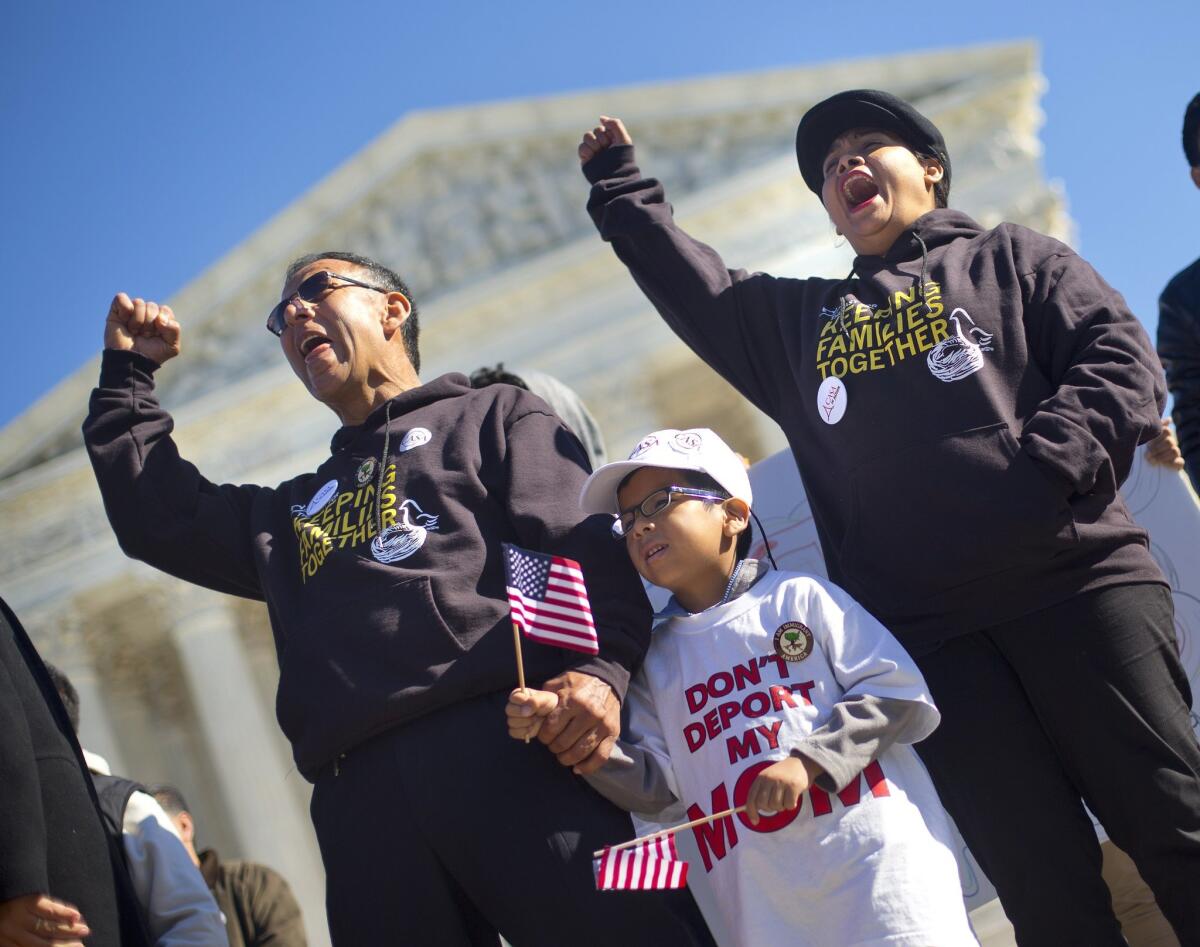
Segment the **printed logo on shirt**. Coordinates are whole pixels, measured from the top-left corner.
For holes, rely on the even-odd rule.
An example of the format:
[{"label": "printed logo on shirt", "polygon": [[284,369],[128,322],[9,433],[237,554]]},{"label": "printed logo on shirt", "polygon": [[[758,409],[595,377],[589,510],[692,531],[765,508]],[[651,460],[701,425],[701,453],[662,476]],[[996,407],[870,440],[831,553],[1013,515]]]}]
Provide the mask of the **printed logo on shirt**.
[{"label": "printed logo on shirt", "polygon": [[804,661],[813,651],[813,635],[809,628],[801,622],[792,621],[783,624],[777,630],[773,639],[773,646],[776,654],[784,660],[790,662]]},{"label": "printed logo on shirt", "polygon": [[380,520],[384,530],[377,555],[372,546],[372,553],[380,562],[395,562],[410,556],[423,546],[429,532],[438,531],[438,516],[428,514],[412,499],[399,501],[395,493],[396,467],[390,463],[384,471],[380,502],[376,503],[377,484],[368,476],[367,481],[353,489],[331,495],[321,508],[309,513],[307,507],[298,504],[292,507],[293,530],[297,541],[302,582],[306,582],[316,575],[333,549],[354,549],[378,538]]},{"label": "printed logo on shirt", "polygon": [[372,539],[371,548],[372,555],[377,561],[387,564],[403,560],[417,552],[425,543],[428,533],[437,530],[439,517],[424,512],[414,500],[406,499],[399,507],[401,521],[385,527],[381,533]]},{"label": "printed logo on shirt", "polygon": [[[719,755],[722,771],[730,774],[711,789],[708,813],[698,801],[688,806],[688,819],[698,819],[744,805],[756,776],[786,753],[785,719],[791,715],[809,715],[822,694],[816,677],[804,681],[792,659],[773,654],[755,656],[684,685],[681,696],[688,711],[682,735],[690,755],[704,750]],[[882,765],[876,760],[839,793],[831,795],[814,785],[803,795],[797,808],[764,816],[754,825],[743,812],[692,829],[706,870],[710,872],[737,846],[739,826],[754,833],[780,832],[798,818],[819,819],[849,807],[891,795]],[[782,624],[775,637],[793,630],[801,640],[808,634],[807,654],[812,652],[811,631],[799,621]]]},{"label": "printed logo on shirt", "polygon": [[362,486],[370,482],[374,474],[376,467],[376,460],[372,457],[367,457],[359,466],[356,472],[355,479],[357,485]]},{"label": "printed logo on shirt", "polygon": [[842,318],[844,313],[848,314],[860,307],[865,307],[872,311],[878,310],[878,304],[863,303],[852,294],[848,293],[841,298],[837,307],[830,308],[822,307],[821,314],[826,320]]},{"label": "printed logo on shirt", "polygon": [[416,427],[407,432],[400,444],[398,450],[401,453],[406,452],[427,443],[431,440],[432,436],[431,432],[427,428],[421,427]]},{"label": "printed logo on shirt", "polygon": [[953,310],[949,320],[954,326],[954,333],[934,346],[927,356],[927,366],[934,377],[948,383],[960,380],[980,370],[984,364],[984,352],[994,351],[992,344],[993,335],[980,328],[965,309],[958,307]]},{"label": "printed logo on shirt", "polygon": [[893,292],[884,306],[866,304],[849,295],[843,297],[838,308],[822,308],[821,314],[825,319],[819,331],[815,351],[816,366],[821,380],[831,377],[844,379],[849,376],[889,369],[910,357],[931,352],[935,347],[951,338],[952,326],[947,318],[940,285],[932,280],[924,285],[924,302],[916,286]]},{"label": "printed logo on shirt", "polygon": [[657,436],[649,435],[641,440],[630,453],[628,459],[632,460],[642,455],[659,444]]},{"label": "printed logo on shirt", "polygon": [[[814,784],[802,795],[796,808],[761,816],[757,824],[752,824],[746,812],[739,812],[732,816],[699,824],[692,829],[706,872],[711,872],[738,844],[738,823],[751,832],[763,834],[781,831],[803,816],[813,819],[828,817],[836,811],[832,800],[838,800],[841,810],[892,796],[882,764],[876,759],[870,763],[841,791],[831,795]],[[712,789],[710,797],[711,813],[706,813],[699,803],[693,802],[688,807],[686,815],[689,820],[700,821],[709,815],[744,806],[749,796],[750,788],[760,773],[777,761],[768,759],[759,761],[741,772],[733,785],[732,794],[724,781]]]}]

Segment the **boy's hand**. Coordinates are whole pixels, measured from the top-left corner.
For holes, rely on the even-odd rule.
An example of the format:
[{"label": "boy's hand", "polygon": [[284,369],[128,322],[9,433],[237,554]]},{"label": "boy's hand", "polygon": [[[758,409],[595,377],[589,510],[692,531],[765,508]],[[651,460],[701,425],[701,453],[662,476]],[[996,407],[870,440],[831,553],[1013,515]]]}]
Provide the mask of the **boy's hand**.
[{"label": "boy's hand", "polygon": [[169,307],[140,299],[132,299],[122,291],[114,297],[105,323],[104,348],[123,351],[132,350],[161,364],[180,353],[180,327]]},{"label": "boy's hand", "polygon": [[1162,431],[1158,436],[1148,443],[1145,459],[1150,464],[1178,471],[1184,469],[1184,461],[1169,419],[1165,418],[1162,421]]},{"label": "boy's hand", "polygon": [[509,735],[515,739],[527,741],[538,734],[547,716],[558,707],[559,701],[558,695],[552,692],[519,687],[511,692],[505,710]]},{"label": "boy's hand", "polygon": [[801,796],[823,771],[819,765],[803,757],[790,756],[764,769],[752,783],[746,802],[746,811],[752,825],[757,825],[761,812],[780,812],[793,810],[799,805]]},{"label": "boy's hand", "polygon": [[585,164],[599,153],[610,147],[618,145],[632,145],[632,139],[620,119],[600,115],[599,124],[591,130],[585,133],[578,148],[578,153],[581,164]]}]

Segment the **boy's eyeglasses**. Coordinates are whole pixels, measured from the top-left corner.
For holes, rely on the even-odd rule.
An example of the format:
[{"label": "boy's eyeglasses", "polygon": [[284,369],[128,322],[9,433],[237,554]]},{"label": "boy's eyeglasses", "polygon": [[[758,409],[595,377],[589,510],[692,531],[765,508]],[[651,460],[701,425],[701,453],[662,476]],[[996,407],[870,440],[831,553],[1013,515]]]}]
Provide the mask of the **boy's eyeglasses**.
[{"label": "boy's eyeglasses", "polygon": [[624,539],[632,530],[639,514],[646,519],[652,518],[667,508],[676,496],[721,502],[729,498],[716,493],[695,488],[672,485],[655,490],[636,506],[615,515],[613,524],[611,528],[614,539]]},{"label": "boy's eyeglasses", "polygon": [[280,301],[271,311],[266,322],[266,328],[276,336],[280,336],[286,327],[286,308],[298,299],[310,303],[318,302],[335,289],[348,285],[354,285],[386,294],[391,291],[347,276],[329,271],[318,271],[303,280],[292,294]]}]

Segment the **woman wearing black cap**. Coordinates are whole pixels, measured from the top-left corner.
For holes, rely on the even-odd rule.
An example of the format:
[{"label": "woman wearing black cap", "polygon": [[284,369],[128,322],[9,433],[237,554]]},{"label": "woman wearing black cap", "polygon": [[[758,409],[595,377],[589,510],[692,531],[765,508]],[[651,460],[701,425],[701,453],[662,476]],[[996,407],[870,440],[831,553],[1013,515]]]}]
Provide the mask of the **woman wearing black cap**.
[{"label": "woman wearing black cap", "polygon": [[910,105],[886,93],[859,89],[821,101],[803,117],[796,138],[801,174],[858,255],[846,279],[786,279],[728,269],[717,254],[676,227],[660,182],[640,176],[629,135],[618,120],[604,117],[579,145],[593,221],[666,321],[694,351],[783,428],[803,478],[831,578],[875,613],[915,655],[943,715],[941,727],[919,747],[944,802],[994,885],[1022,944],[1125,944],[1100,873],[1100,850],[1083,802],[1100,818],[1112,840],[1132,856],[1183,943],[1200,943],[1200,752],[1189,717],[1191,694],[1176,652],[1172,601],[1166,581],[1118,493],[1139,444],[1156,436],[1165,394],[1160,368],[1144,331],[1117,293],[1065,244],[1014,224],[987,230],[947,205],[951,162],[941,133]]}]

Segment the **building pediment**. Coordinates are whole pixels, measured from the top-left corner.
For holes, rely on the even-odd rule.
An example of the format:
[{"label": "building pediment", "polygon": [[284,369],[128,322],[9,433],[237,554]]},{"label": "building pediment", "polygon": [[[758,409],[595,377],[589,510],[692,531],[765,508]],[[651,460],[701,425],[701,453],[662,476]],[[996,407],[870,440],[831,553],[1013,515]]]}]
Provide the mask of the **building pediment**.
[{"label": "building pediment", "polygon": [[[580,134],[600,113],[621,115],[634,134],[642,163],[670,182],[672,199],[680,201],[792,153],[795,124],[808,106],[843,87],[883,87],[911,100],[943,127],[957,167],[983,163],[1001,172],[1006,163],[1037,157],[1040,84],[1033,44],[1015,43],[611,89],[410,114],[223,257],[169,300],[187,324],[186,355],[161,374],[160,393],[165,405],[175,410],[278,363],[277,343],[263,328],[265,313],[277,298],[285,264],[302,253],[334,248],[358,251],[396,266],[422,303],[433,302],[516,265],[526,264],[592,233],[584,208],[586,189],[574,153]],[[0,432],[0,478],[33,467],[79,446],[79,415],[97,373],[93,360]]]}]

